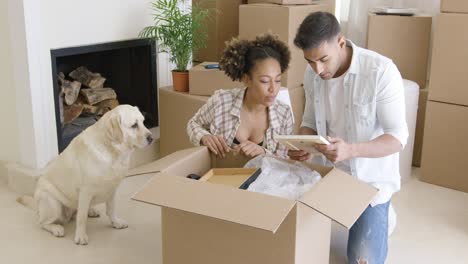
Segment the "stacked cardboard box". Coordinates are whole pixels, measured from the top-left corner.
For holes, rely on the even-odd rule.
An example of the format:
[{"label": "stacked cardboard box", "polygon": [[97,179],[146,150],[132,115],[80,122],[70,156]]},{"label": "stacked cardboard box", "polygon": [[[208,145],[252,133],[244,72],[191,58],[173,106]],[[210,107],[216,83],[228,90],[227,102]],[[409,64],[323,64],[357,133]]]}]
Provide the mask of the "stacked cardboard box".
[{"label": "stacked cardboard box", "polygon": [[199,4],[203,7],[213,9],[215,10],[213,17],[210,18],[207,24],[208,36],[207,46],[204,48],[197,51],[194,55],[194,60],[202,62],[205,61],[219,61],[222,53],[225,47],[225,42],[238,35],[239,6],[244,3],[248,2],[245,0],[218,0],[214,1],[210,0],[209,1],[203,0],[192,0],[192,4]]},{"label": "stacked cardboard box", "polygon": [[432,21],[432,17],[419,15],[413,16],[381,15],[370,14],[368,21],[367,48],[392,59],[401,73],[403,78],[414,81],[423,89],[426,87],[429,51]]},{"label": "stacked cardboard box", "polygon": [[189,139],[186,131],[186,127],[188,122],[203,104],[205,104],[209,97],[205,96],[197,96],[186,93],[178,92],[174,91],[172,87],[164,87],[159,89],[159,99],[160,133],[160,155],[165,156],[179,150],[191,147],[193,146]]},{"label": "stacked cardboard box", "polygon": [[310,5],[288,5],[266,4],[251,4],[240,6],[239,17],[239,38],[253,39],[258,35],[265,33],[269,31],[278,35],[279,39],[287,43],[291,51],[291,62],[288,71],[283,75],[282,82],[282,86],[292,89],[301,85],[303,81],[304,73],[307,65],[302,51],[296,47],[293,42],[298,28],[306,16],[313,12],[322,11],[332,12],[332,6],[324,4]]},{"label": "stacked cardboard box", "polygon": [[412,162],[413,166],[420,167],[421,165],[422,150],[422,146],[424,135],[424,128],[426,108],[428,97],[428,89],[426,88],[420,90],[418,103],[417,118],[416,124],[415,137],[413,153],[413,158]]},{"label": "stacked cardboard box", "polygon": [[429,101],[427,105],[421,168],[421,179],[426,182],[462,191],[468,192],[468,145],[466,138],[468,131],[468,69],[465,63],[468,59],[468,50],[466,46],[468,39],[468,10],[464,1],[442,0],[441,5],[443,10],[460,13],[440,13],[436,20],[432,58],[429,95]]},{"label": "stacked cardboard box", "polygon": [[210,68],[208,69],[204,66],[211,65],[216,65],[218,62],[206,62],[198,64],[189,70],[189,93],[195,95],[200,95],[209,96],[213,95],[215,91],[219,89],[223,89],[240,88],[246,86],[241,82],[237,82],[233,81],[222,71],[216,68]]},{"label": "stacked cardboard box", "polygon": [[292,4],[292,5],[305,4],[313,4],[314,2],[314,0],[248,0],[249,5],[250,4],[263,3],[268,3],[285,5]]},{"label": "stacked cardboard box", "polygon": [[[295,131],[296,133],[302,120],[304,104],[304,92],[301,86],[306,66],[302,51],[295,47],[293,41],[299,25],[308,14],[318,11],[333,11],[335,0],[319,1],[327,4],[313,4],[308,0],[272,0],[258,1],[264,4],[240,5],[248,1],[238,0],[204,1],[205,8],[217,8],[217,14],[209,25],[208,32],[209,37],[208,47],[195,54],[195,59],[204,62],[193,67],[189,72],[190,86],[189,93],[179,93],[174,91],[169,87],[159,89],[160,93],[160,115],[161,137],[160,150],[162,156],[191,146],[186,131],[186,126],[188,121],[216,90],[244,87],[244,83],[231,81],[220,69],[206,69],[205,65],[214,64],[219,60],[226,41],[237,35],[238,30],[242,30],[238,37],[251,39],[260,34],[271,31],[279,35],[280,39],[287,43],[291,49],[292,55],[292,60],[288,71],[283,78],[283,86],[292,88],[291,93],[294,97],[291,101],[296,124]],[[289,96],[284,89],[277,98],[285,98],[289,104]],[[203,0],[193,0],[194,4]],[[289,5],[293,3],[303,5]],[[265,4],[266,2],[278,4]],[[261,21],[257,18],[261,16]]]},{"label": "stacked cardboard box", "polygon": [[294,119],[294,129],[293,134],[298,134],[301,125],[304,112],[305,104],[305,92],[303,86],[301,86],[288,90],[291,103],[291,109],[293,113]]},{"label": "stacked cardboard box", "polygon": [[468,1],[462,0],[441,0],[441,12],[448,13],[468,13]]},{"label": "stacked cardboard box", "polygon": [[427,91],[428,67],[428,63],[432,22],[432,17],[420,15],[410,16],[384,15],[369,14],[367,41],[367,48],[392,59],[405,79],[415,81],[421,89],[419,97],[419,103],[417,117],[417,122],[412,164],[419,167],[421,162],[422,143],[424,127],[424,116],[428,92]]},{"label": "stacked cardboard box", "polygon": [[329,5],[333,8],[330,10],[335,10],[336,0],[248,0],[249,5],[250,4],[267,3],[285,5],[300,5],[317,4],[319,3]]},{"label": "stacked cardboard box", "polygon": [[[209,8],[216,8],[217,12],[208,27],[208,33],[209,37],[207,47],[196,52],[194,56],[195,61],[204,62],[190,70],[189,93],[195,95],[212,95],[216,89],[236,88],[244,85],[239,82],[233,82],[220,71],[215,69],[205,69],[201,66],[214,63],[219,60],[225,47],[225,42],[234,37],[247,38],[251,39],[260,34],[268,32],[270,30],[280,35],[281,40],[285,41],[291,48],[293,57],[290,66],[289,73],[285,74],[283,80],[282,85],[289,88],[293,88],[302,84],[304,72],[306,64],[301,51],[294,46],[293,41],[297,29],[302,21],[309,13],[319,11],[330,11],[334,10],[335,0],[329,0],[318,1],[306,0],[250,0],[248,5],[240,5],[248,2],[244,0],[208,1],[201,0],[193,0],[193,4],[203,2],[202,6]],[[260,21],[256,18],[260,15],[266,16],[268,21]],[[318,2],[323,3],[320,5],[313,5],[312,2]],[[249,4],[254,2],[259,4]],[[269,13],[272,9],[274,13]]]}]

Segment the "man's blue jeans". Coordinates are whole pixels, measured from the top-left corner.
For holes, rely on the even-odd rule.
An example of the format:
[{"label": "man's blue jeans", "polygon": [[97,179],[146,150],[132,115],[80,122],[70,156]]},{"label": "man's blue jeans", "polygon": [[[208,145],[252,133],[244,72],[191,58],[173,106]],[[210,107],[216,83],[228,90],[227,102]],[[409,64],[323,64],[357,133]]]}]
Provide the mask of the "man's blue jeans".
[{"label": "man's blue jeans", "polygon": [[354,224],[349,232],[348,244],[347,249],[348,263],[353,264],[363,263],[374,264],[384,264],[387,255],[388,247],[388,220],[389,206],[390,202],[377,205],[373,207],[369,206],[367,208]]}]

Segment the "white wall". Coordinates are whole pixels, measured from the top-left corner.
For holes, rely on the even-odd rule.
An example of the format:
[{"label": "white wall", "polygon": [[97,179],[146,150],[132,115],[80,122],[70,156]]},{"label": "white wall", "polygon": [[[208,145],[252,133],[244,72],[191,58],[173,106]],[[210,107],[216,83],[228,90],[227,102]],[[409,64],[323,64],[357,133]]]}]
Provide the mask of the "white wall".
[{"label": "white wall", "polygon": [[0,135],[0,160],[11,161],[15,161],[19,159],[19,138],[17,133],[18,129],[16,114],[16,95],[13,82],[12,73],[12,67],[10,42],[7,9],[7,1],[0,1],[0,81],[0,120],[2,120],[2,129]]},{"label": "white wall", "polygon": [[[137,38],[139,32],[143,27],[151,24],[152,20],[149,0],[104,0],[96,1],[86,0],[76,1],[50,0],[7,0],[8,5],[8,19],[10,26],[10,43],[14,43],[12,51],[14,90],[16,94],[16,105],[17,115],[18,125],[11,133],[18,136],[19,146],[11,146],[19,150],[19,154],[14,161],[31,168],[43,168],[57,153],[57,146],[50,51],[52,49],[91,44]],[[166,57],[162,55],[158,63],[158,80],[159,84],[167,85],[171,83]],[[7,8],[1,8],[3,13]],[[6,99],[0,98],[0,103]],[[0,155],[1,160],[5,155]]]},{"label": "white wall", "polygon": [[[45,110],[52,117],[46,121],[48,133],[43,136],[48,138],[46,145],[40,147],[42,149],[57,150],[54,109],[53,105],[52,80],[50,57],[50,50],[60,48],[137,38],[140,30],[145,26],[151,23],[151,19],[149,15],[148,0],[121,0],[117,1],[109,0],[92,1],[92,0],[71,1],[55,0],[42,0],[40,5],[37,5],[38,11],[38,18],[40,25],[39,29],[43,44],[39,52],[41,64],[40,68],[41,74],[41,83],[38,89],[42,89],[44,93],[42,100],[46,102],[49,107]],[[56,151],[48,151],[45,160],[39,162],[39,167],[44,166],[46,162],[56,155]]]},{"label": "white wall", "polygon": [[[41,0],[42,31],[45,35],[46,46],[51,49],[113,41],[128,39],[137,38],[140,30],[144,27],[152,24],[152,11],[150,7],[151,0],[121,0],[117,1],[109,0],[101,0],[97,1],[87,0],[75,1],[71,9],[69,1],[57,0]],[[158,85],[163,86],[171,85],[172,81],[170,71],[171,67],[168,63],[168,54],[158,54]],[[83,18],[85,13],[87,18]]]}]

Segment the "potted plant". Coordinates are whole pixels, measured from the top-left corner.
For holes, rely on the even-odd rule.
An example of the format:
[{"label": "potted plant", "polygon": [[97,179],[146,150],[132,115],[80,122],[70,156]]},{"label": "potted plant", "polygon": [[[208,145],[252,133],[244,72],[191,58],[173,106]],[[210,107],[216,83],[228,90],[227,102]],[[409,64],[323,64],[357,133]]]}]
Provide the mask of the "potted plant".
[{"label": "potted plant", "polygon": [[196,4],[191,7],[184,10],[179,7],[187,0],[155,0],[151,4],[151,8],[154,12],[154,25],[146,27],[139,33],[140,37],[156,40],[158,52],[168,52],[170,55],[170,59],[177,67],[172,71],[174,90],[188,92],[188,72],[187,67],[192,55],[192,51],[205,47],[207,38],[206,21],[213,9],[200,8],[200,4]]}]

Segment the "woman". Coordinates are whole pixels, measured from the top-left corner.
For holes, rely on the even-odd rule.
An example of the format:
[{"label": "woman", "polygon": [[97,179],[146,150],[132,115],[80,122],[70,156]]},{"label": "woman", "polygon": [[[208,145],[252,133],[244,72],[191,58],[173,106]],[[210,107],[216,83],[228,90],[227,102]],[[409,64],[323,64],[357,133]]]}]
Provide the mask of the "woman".
[{"label": "woman", "polygon": [[273,138],[274,134],[284,135],[292,133],[293,125],[293,117],[289,106],[275,99],[281,87],[281,75],[288,67],[290,59],[290,51],[286,45],[271,34],[265,34],[252,41],[234,39],[227,45],[220,63],[220,68],[234,81],[242,81],[247,87],[227,90],[218,90],[196,114],[188,123],[187,132],[192,143],[196,145],[205,145],[215,154],[224,157],[227,152],[236,151],[250,157],[268,153],[286,157],[286,149]]}]

